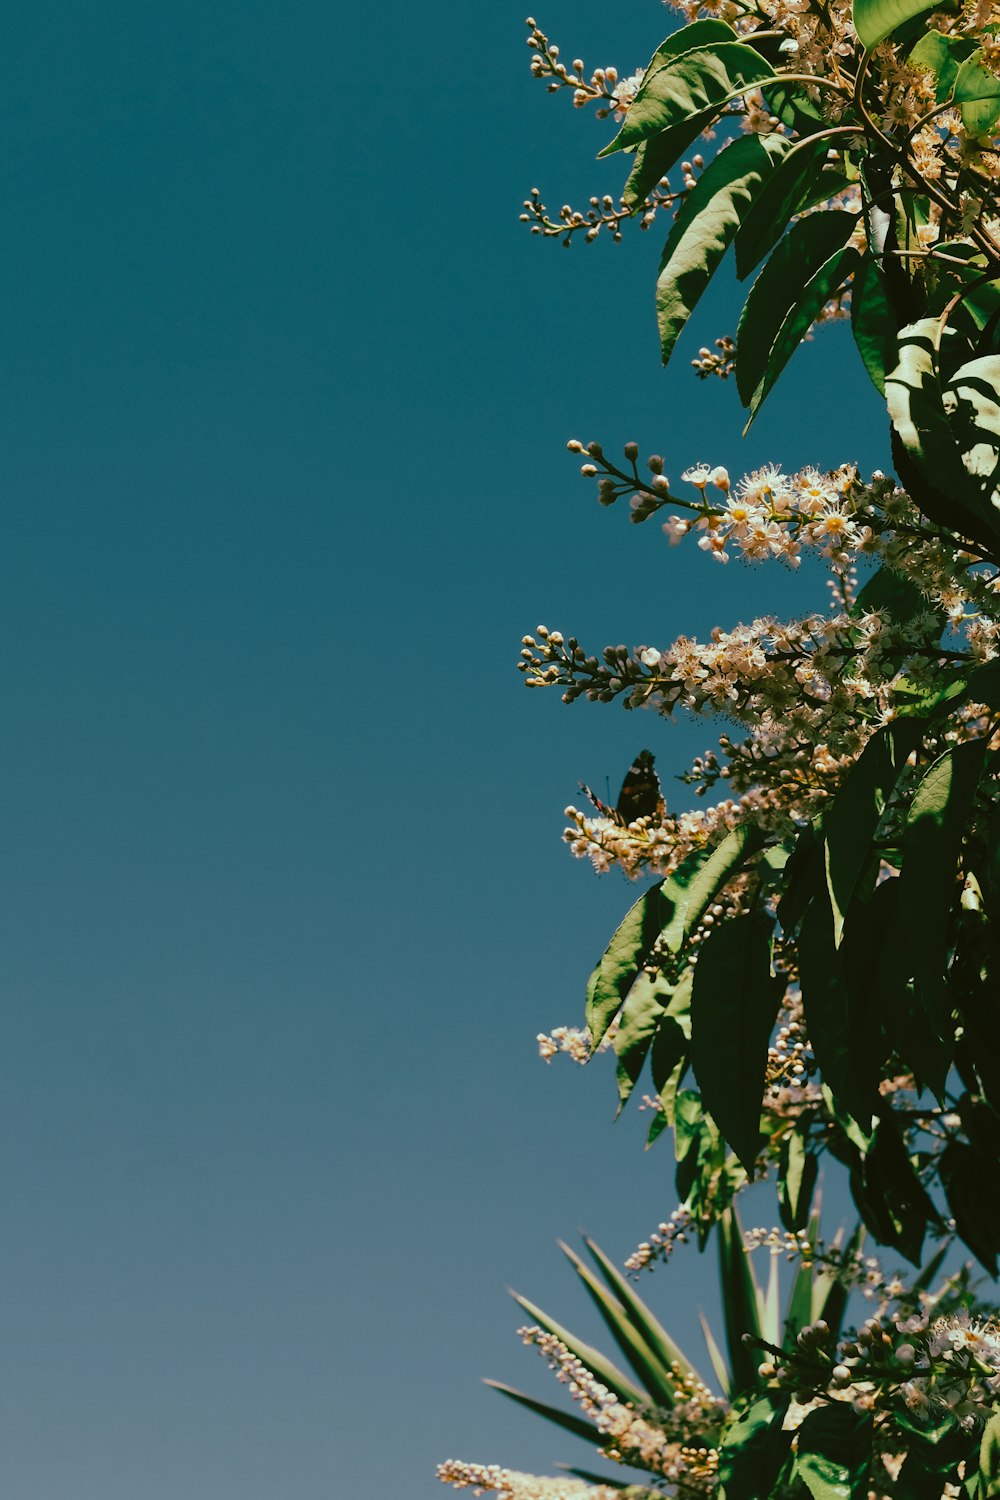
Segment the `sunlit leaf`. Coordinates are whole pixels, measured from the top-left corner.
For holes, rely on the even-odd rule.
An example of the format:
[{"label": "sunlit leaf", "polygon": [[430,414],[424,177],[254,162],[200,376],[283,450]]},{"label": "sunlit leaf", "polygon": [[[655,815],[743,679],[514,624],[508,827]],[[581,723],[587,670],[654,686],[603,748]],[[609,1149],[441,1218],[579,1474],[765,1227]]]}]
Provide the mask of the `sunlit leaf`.
[{"label": "sunlit leaf", "polygon": [[730,101],[756,88],[774,77],[772,68],[756,51],[740,42],[722,41],[687,52],[655,70],[649,80],[643,79],[617,136],[598,154],[603,157],[614,154],[694,116],[710,111],[714,114]]},{"label": "sunlit leaf", "polygon": [[904,23],[934,6],[936,0],[854,0],[853,15],[855,30],[864,47],[870,50]]}]

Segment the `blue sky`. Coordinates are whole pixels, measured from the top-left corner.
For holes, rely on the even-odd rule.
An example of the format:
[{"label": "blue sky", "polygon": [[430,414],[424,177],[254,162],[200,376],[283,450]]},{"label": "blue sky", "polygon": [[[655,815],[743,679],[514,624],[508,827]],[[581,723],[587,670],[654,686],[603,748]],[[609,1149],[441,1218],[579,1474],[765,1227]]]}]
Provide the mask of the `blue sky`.
[{"label": "blue sky", "polygon": [[[885,462],[882,415],[841,327],[804,348],[745,443],[734,391],[695,381],[686,360],[733,323],[733,292],[715,294],[670,372],[659,371],[650,292],[662,230],[568,252],[530,238],[516,216],[531,185],[554,207],[620,186],[619,164],[593,161],[609,132],[530,80],[522,14],[506,4],[424,11],[392,1],[365,21],[311,1],[46,4],[11,11],[4,21],[0,353],[6,485],[0,565],[0,981],[0,1484],[13,1500],[310,1500],[341,1495],[432,1500],[434,1462],[449,1455],[539,1469],[582,1454],[478,1385],[486,1373],[548,1393],[541,1361],[517,1345],[509,1283],[585,1330],[591,1324],[554,1243],[583,1225],[620,1260],[673,1205],[669,1145],[643,1155],[639,1119],[612,1123],[612,1078],[534,1059],[535,1032],[578,1019],[586,974],[631,896],[619,878],[597,879],[562,851],[561,811],[581,778],[603,787],[648,743],[667,777],[713,740],[710,726],[666,725],[525,690],[514,668],[521,635],[542,620],[591,642],[655,640],[825,598],[814,579],[714,565],[598,507],[564,448],[572,435],[662,451],[671,475],[698,458],[727,464]],[[633,69],[673,24],[652,0],[621,14],[592,0],[556,0],[538,18],[569,56]],[[646,1290],[689,1344],[695,1303],[710,1300],[710,1267],[690,1251]]]}]

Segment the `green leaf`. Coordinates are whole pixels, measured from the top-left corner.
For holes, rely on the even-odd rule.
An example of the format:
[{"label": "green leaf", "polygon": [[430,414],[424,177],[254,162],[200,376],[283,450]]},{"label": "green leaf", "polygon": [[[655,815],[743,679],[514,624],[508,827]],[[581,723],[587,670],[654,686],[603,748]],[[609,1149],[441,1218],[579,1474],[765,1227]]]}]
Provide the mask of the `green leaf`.
[{"label": "green leaf", "polygon": [[854,27],[863,46],[870,50],[904,23],[932,8],[937,0],[854,0],[853,11]]},{"label": "green leaf", "polygon": [[957,867],[987,749],[985,739],[951,746],[925,772],[911,803],[902,844],[902,864],[898,894],[901,926],[909,943],[913,971],[920,989],[932,998],[943,990],[951,912],[957,900]]},{"label": "green leaf", "polygon": [[717,1228],[720,1286],[722,1297],[725,1335],[734,1390],[738,1392],[760,1387],[761,1379],[757,1372],[759,1356],[755,1350],[744,1345],[743,1336],[748,1333],[757,1341],[763,1336],[760,1319],[759,1290],[745,1243],[739,1216],[734,1206],[729,1208],[720,1216]]},{"label": "green leaf", "polygon": [[600,1442],[600,1435],[595,1426],[572,1413],[563,1411],[546,1403],[537,1400],[516,1389],[491,1379],[485,1379],[483,1383],[536,1414],[556,1424],[593,1445]]},{"label": "green leaf", "polygon": [[898,356],[893,315],[887,295],[883,276],[877,260],[870,252],[866,252],[854,276],[851,304],[852,333],[866,370],[879,393],[884,396],[886,372],[895,368]]},{"label": "green leaf", "polygon": [[[834,920],[834,943],[838,948],[842,941],[846,916],[862,873],[872,858],[872,844],[885,807],[908,757],[920,742],[921,728],[915,720],[903,720],[875,733],[845,779],[829,811],[824,818],[826,876]],[[898,577],[882,568],[856,602],[859,610],[865,601],[865,594],[886,574],[890,580]],[[910,617],[904,612],[901,617],[892,616],[897,624]],[[920,606],[925,602],[916,590]],[[879,607],[868,602],[866,608]],[[908,604],[913,602],[904,594]]]},{"label": "green leaf", "polygon": [[671,914],[663,928],[663,940],[671,952],[677,953],[698,924],[710,904],[745,862],[764,846],[764,836],[755,824],[746,823],[731,831],[714,847],[688,856],[662,884],[663,897],[671,906]]},{"label": "green leaf", "polygon": [[[683,120],[639,144],[635,154],[635,161],[623,194],[625,204],[634,213],[639,209],[651,192],[703,130],[709,127],[715,114],[715,108]],[[654,73],[680,55],[714,42],[735,39],[735,32],[726,22],[708,17],[683,27],[665,40],[654,54],[644,73],[643,86],[649,85]]]},{"label": "green leaf", "polygon": [[949,1206],[960,1236],[993,1277],[997,1275],[997,1254],[1000,1248],[1000,1168],[995,1158],[959,1141],[951,1140],[939,1158],[939,1171]]},{"label": "green leaf", "polygon": [[710,281],[758,191],[788,147],[786,139],[777,135],[740,137],[719,152],[689,192],[675,220],[662,254],[656,289],[656,302],[663,364],[668,363],[679,334]]},{"label": "green leaf", "polygon": [[772,919],[761,913],[750,913],[727,919],[712,930],[699,951],[692,992],[692,1063],[705,1107],[748,1172],[752,1172],[761,1141],[759,1129],[769,1041],[785,984],[771,973]]},{"label": "green leaf", "polygon": [[1000,1412],[990,1418],[983,1431],[980,1448],[979,1463],[979,1470],[981,1486],[980,1493],[984,1500],[990,1500],[1000,1493]]},{"label": "green leaf", "polygon": [[846,210],[832,210],[806,216],[796,222],[778,245],[752,287],[742,312],[737,332],[736,379],[741,401],[754,415],[822,309],[862,260],[859,250],[847,243],[857,220]]},{"label": "green leaf", "polygon": [[860,591],[850,612],[853,617],[860,618],[869,611],[886,610],[895,624],[905,624],[922,614],[928,613],[932,607],[928,598],[913,580],[887,566],[882,566],[872,576]]},{"label": "green leaf", "polygon": [[1000,381],[1000,361],[996,356],[965,362],[947,382],[941,377],[941,357],[961,348],[961,339],[949,326],[942,337],[939,319],[927,318],[901,328],[898,339],[899,362],[886,379],[886,401],[895,436],[896,467],[911,492],[919,485],[918,504],[931,519],[992,549],[1000,536],[1000,521],[994,501],[996,491],[994,479],[1000,454],[1000,409],[997,392]]},{"label": "green leaf", "polygon": [[848,1403],[832,1403],[808,1413],[798,1432],[796,1473],[807,1487],[814,1500],[864,1500],[868,1493],[872,1454],[873,1419],[869,1413],[857,1413]]},{"label": "green leaf", "polygon": [[878,1242],[895,1248],[913,1264],[919,1266],[926,1224],[939,1222],[939,1214],[920,1179],[891,1114],[879,1121],[868,1154],[851,1170],[851,1187],[855,1202],[866,1225]]},{"label": "green leaf", "polygon": [[691,23],[670,34],[657,48],[644,71],[642,81],[642,89],[648,88],[654,75],[677,58],[697,49],[717,43],[736,41],[736,32],[727,22],[714,18],[705,18]]},{"label": "green leaf", "polygon": [[687,52],[654,71],[650,78],[644,77],[617,136],[599,153],[600,157],[609,156],[671,127],[683,120],[709,112],[714,115],[728,103],[775,77],[770,65],[752,48],[738,42],[723,41]]},{"label": "green leaf", "polygon": [[671,1375],[668,1361],[663,1360],[634,1325],[620,1302],[595,1276],[570,1247],[560,1241],[560,1247],[573,1265],[598,1311],[628,1363],[656,1404],[669,1408],[675,1404],[676,1384]]},{"label": "green leaf", "polygon": [[513,1292],[514,1299],[531,1320],[550,1333],[568,1348],[596,1377],[603,1384],[623,1401],[642,1406],[648,1401],[647,1395],[614,1365],[598,1350],[577,1339],[569,1330],[552,1319],[533,1303]]},{"label": "green leaf", "polygon": [[660,887],[658,883],[646,891],[633,905],[616,931],[588,983],[586,1001],[586,1018],[593,1047],[597,1047],[620,1008],[658,938],[662,925],[663,909]]},{"label": "green leaf", "polygon": [[807,1149],[804,1137],[799,1130],[793,1130],[782,1140],[778,1178],[778,1196],[780,1217],[784,1226],[793,1232],[804,1228],[809,1216],[809,1209],[818,1174],[817,1157]]},{"label": "green leaf", "polygon": [[954,101],[960,105],[963,122],[966,132],[971,135],[985,135],[991,132],[1000,116],[1000,78],[981,65],[982,52],[965,59],[959,68],[954,87]]},{"label": "green leaf", "polygon": [[784,1431],[782,1425],[789,1401],[788,1393],[771,1392],[736,1404],[720,1438],[719,1473],[725,1500],[759,1500],[772,1494],[775,1480],[790,1449],[793,1433]]},{"label": "green leaf", "polygon": [[808,137],[795,143],[776,167],[755,198],[736,235],[735,250],[737,275],[741,281],[749,274],[778,242],[791,218],[815,202],[831,196],[847,183],[841,174],[824,172],[829,144],[825,138]]},{"label": "green leaf", "polygon": [[728,1399],[731,1393],[731,1379],[727,1364],[709,1323],[703,1313],[699,1310],[698,1317],[703,1336],[716,1379],[723,1395]]},{"label": "green leaf", "polygon": [[[843,953],[835,946],[832,908],[825,892],[812,902],[802,923],[798,938],[798,953],[802,1001],[807,1032],[823,1078],[839,1111],[859,1118],[866,1113],[865,1102],[855,1098],[857,1080],[853,1069],[850,1046],[851,1028],[851,1006]],[[859,1120],[863,1128],[870,1125],[871,1110],[869,1105],[866,1119]]]},{"label": "green leaf", "polygon": [[683,1373],[700,1379],[697,1369],[684,1354],[676,1342],[596,1243],[585,1237],[585,1245],[608,1285],[623,1307],[632,1325],[664,1365],[677,1364]]},{"label": "green leaf", "polygon": [[640,143],[636,149],[632,168],[623,191],[623,202],[633,215],[642,207],[649,195],[701,133],[711,125],[715,112],[713,110],[680,121],[663,132]]},{"label": "green leaf", "polygon": [[619,1114],[627,1101],[640,1074],[658,1026],[665,1013],[673,992],[673,986],[661,973],[651,974],[642,970],[634,981],[620,1014],[619,1028],[614,1038],[613,1049],[617,1058],[617,1075],[619,1098]]},{"label": "green leaf", "polygon": [[923,71],[930,71],[935,76],[935,101],[940,104],[950,100],[959,70],[963,63],[977,48],[976,40],[967,36],[947,36],[933,29],[925,32],[907,56],[907,64]]}]

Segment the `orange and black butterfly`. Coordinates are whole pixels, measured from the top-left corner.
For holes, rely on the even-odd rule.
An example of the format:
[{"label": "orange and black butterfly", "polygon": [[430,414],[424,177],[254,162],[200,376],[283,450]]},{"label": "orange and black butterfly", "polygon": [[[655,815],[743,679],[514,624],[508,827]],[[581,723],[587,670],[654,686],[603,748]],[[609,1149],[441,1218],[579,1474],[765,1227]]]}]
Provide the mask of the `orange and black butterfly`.
[{"label": "orange and black butterfly", "polygon": [[626,774],[616,804],[612,807],[598,798],[590,788],[581,782],[581,789],[601,815],[623,827],[643,817],[660,816],[666,808],[660,782],[654,768],[654,754],[647,750],[641,750]]}]

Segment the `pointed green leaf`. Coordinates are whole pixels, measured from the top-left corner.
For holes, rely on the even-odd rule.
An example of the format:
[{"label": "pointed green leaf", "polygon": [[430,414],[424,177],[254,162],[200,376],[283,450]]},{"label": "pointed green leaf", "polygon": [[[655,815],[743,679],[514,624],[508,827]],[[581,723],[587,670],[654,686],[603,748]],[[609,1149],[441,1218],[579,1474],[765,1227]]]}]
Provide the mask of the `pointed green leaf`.
[{"label": "pointed green leaf", "polygon": [[676,1400],[676,1385],[671,1376],[668,1364],[664,1363],[631,1322],[622,1304],[595,1276],[569,1246],[560,1241],[560,1247],[573,1266],[620,1350],[654,1402],[660,1406],[671,1407]]},{"label": "pointed green leaf", "polygon": [[717,154],[688,194],[674,222],[662,254],[656,290],[656,302],[663,364],[668,362],[685,323],[701,297],[760,188],[788,148],[786,139],[777,135],[751,135],[738,138]]},{"label": "pointed green leaf", "polygon": [[662,925],[663,912],[659,883],[646,891],[633,905],[614,934],[609,945],[590,978],[587,989],[586,1017],[593,1047],[597,1047],[624,1001],[657,939]]},{"label": "pointed green leaf", "polygon": [[723,1396],[728,1399],[731,1392],[731,1379],[727,1364],[709,1323],[704,1314],[699,1310],[698,1317],[703,1336],[715,1376]]},{"label": "pointed green leaf", "polygon": [[698,1372],[663,1326],[614,1265],[593,1241],[585,1237],[585,1245],[613,1293],[618,1299],[633,1326],[662,1364],[668,1368],[675,1362],[684,1373],[700,1379]]},{"label": "pointed green leaf", "polygon": [[885,381],[887,372],[895,368],[898,359],[894,321],[885,287],[884,279],[876,257],[867,251],[855,273],[852,289],[851,310],[852,333],[866,370],[880,395],[885,396]]},{"label": "pointed green leaf", "polygon": [[746,861],[763,847],[764,837],[755,824],[746,823],[733,830],[711,849],[699,851],[685,859],[672,874],[665,879],[662,886],[663,896],[671,905],[671,914],[663,929],[663,940],[671,951],[676,953],[697,926],[712,901]]},{"label": "pointed green leaf", "polygon": [[943,987],[951,915],[957,899],[957,866],[962,845],[969,823],[986,751],[985,739],[952,746],[931,765],[918,786],[909,811],[902,846],[902,866],[898,893],[901,927],[910,944],[913,971],[921,990],[933,997]]},{"label": "pointed green leaf", "polygon": [[[682,119],[658,134],[641,142],[636,150],[633,166],[623,194],[624,203],[634,213],[642,206],[649,194],[670,170],[702,131],[709,127],[716,112],[713,108],[700,114]],[[682,54],[717,41],[735,40],[735,32],[726,22],[707,17],[684,27],[667,38],[657,50],[646,69],[642,80],[644,88],[649,85],[655,72]]]},{"label": "pointed green leaf", "polygon": [[742,43],[723,41],[687,52],[654,71],[648,81],[644,77],[618,134],[598,155],[602,157],[616,153],[690,118],[708,111],[715,114],[733,99],[753,90],[774,77],[771,67],[757,52]]},{"label": "pointed green leaf", "polygon": [[756,412],[822,308],[860,262],[860,253],[847,243],[856,225],[855,215],[840,209],[811,214],[795,222],[773,253],[751,289],[742,312],[737,333],[736,379],[741,401]]},{"label": "pointed green leaf", "polygon": [[662,973],[651,974],[644,970],[638,976],[629,991],[620,1015],[619,1027],[612,1044],[617,1058],[617,1076],[619,1099],[618,1113],[624,1107],[640,1074],[658,1026],[665,1015],[674,988]]},{"label": "pointed green leaf", "polygon": [[723,921],[712,930],[699,951],[692,992],[692,1064],[705,1107],[748,1172],[752,1172],[760,1146],[760,1121],[769,1041],[785,984],[771,973],[772,919],[761,913],[750,913]]},{"label": "pointed green leaf", "polygon": [[994,1500],[995,1496],[1000,1495],[1000,1412],[989,1419],[983,1431],[979,1457],[980,1493],[982,1500]]},{"label": "pointed green leaf", "polygon": [[934,6],[936,0],[854,0],[853,11],[854,26],[862,45],[869,50],[903,24]]},{"label": "pointed green leaf", "polygon": [[742,281],[778,243],[791,219],[806,207],[833,194],[847,183],[843,175],[824,173],[829,144],[825,138],[807,137],[796,142],[779,163],[758,192],[736,235],[735,250],[737,275]]},{"label": "pointed green leaf", "polygon": [[783,1419],[789,1403],[789,1393],[773,1391],[752,1399],[748,1397],[735,1405],[720,1439],[719,1475],[725,1500],[760,1500],[775,1493],[775,1482],[789,1450],[793,1434],[783,1429]]},{"label": "pointed green leaf", "polygon": [[594,1425],[570,1412],[566,1412],[529,1396],[516,1389],[491,1379],[485,1379],[484,1384],[496,1390],[513,1401],[594,1445],[600,1444],[601,1435]]},{"label": "pointed green leaf", "polygon": [[946,383],[940,373],[941,355],[961,346],[960,336],[950,327],[943,332],[937,318],[926,318],[902,328],[898,336],[898,364],[886,378],[886,401],[896,440],[896,467],[911,492],[919,486],[918,503],[931,519],[988,547],[996,546],[1000,523],[994,503],[995,473],[1000,452],[998,389],[1000,385],[1000,361],[994,357],[966,362]]},{"label": "pointed green leaf", "polygon": [[778,1195],[781,1220],[786,1228],[795,1232],[805,1227],[818,1173],[817,1157],[807,1149],[805,1138],[799,1129],[791,1131],[782,1141],[778,1177]]},{"label": "pointed green leaf", "polygon": [[757,1282],[744,1241],[741,1224],[735,1207],[730,1207],[720,1217],[717,1228],[719,1255],[720,1288],[722,1294],[724,1326],[734,1391],[741,1392],[759,1387],[762,1381],[758,1374],[759,1352],[744,1345],[743,1336],[747,1332],[756,1340],[762,1339]]},{"label": "pointed green leaf", "polygon": [[[839,948],[843,937],[845,919],[862,873],[872,857],[871,847],[886,804],[893,791],[908,757],[921,741],[921,727],[916,720],[903,720],[878,732],[871,738],[845,779],[829,811],[824,818],[826,876],[834,920],[834,943]],[[886,573],[890,579],[897,577],[883,568],[868,586],[869,590]],[[917,590],[917,607],[926,603]],[[865,607],[877,608],[870,595]],[[903,623],[908,616],[904,612],[902,620],[894,616],[894,623]],[[909,607],[913,602],[908,593],[903,595]]]},{"label": "pointed green leaf", "polygon": [[569,1330],[552,1319],[533,1303],[516,1293],[512,1293],[514,1299],[533,1321],[565,1345],[596,1377],[603,1384],[623,1401],[642,1406],[648,1398],[641,1388],[635,1384],[597,1349],[576,1338]]}]

